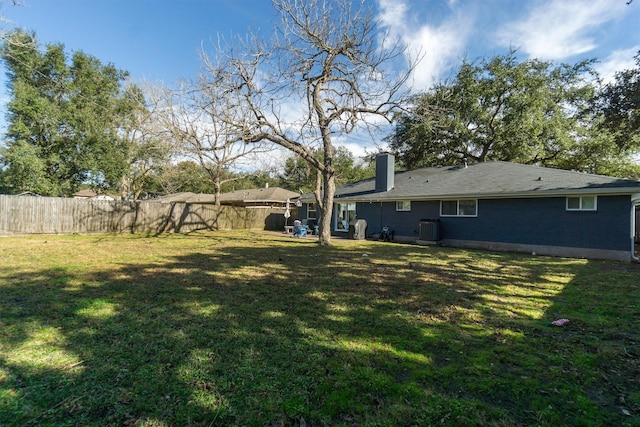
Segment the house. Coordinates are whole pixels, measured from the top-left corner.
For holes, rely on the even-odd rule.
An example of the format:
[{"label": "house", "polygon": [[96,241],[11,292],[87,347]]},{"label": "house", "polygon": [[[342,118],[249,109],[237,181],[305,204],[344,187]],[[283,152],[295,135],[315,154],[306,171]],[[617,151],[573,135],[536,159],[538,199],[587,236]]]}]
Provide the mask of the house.
[{"label": "house", "polygon": [[265,187],[265,188],[238,190],[221,194],[221,204],[228,205],[250,207],[279,207],[286,208],[287,201],[299,197],[299,193],[278,187]]},{"label": "house", "polygon": [[150,200],[151,202],[171,203],[203,204],[215,204],[215,195],[211,194],[202,193],[184,192],[180,192],[158,197]]},{"label": "house", "polygon": [[[220,199],[220,204],[238,212],[242,211],[253,210],[254,213],[261,209],[269,215],[265,218],[264,230],[285,230],[297,217],[297,206],[290,200],[299,198],[299,193],[276,187],[270,188],[263,188],[239,190],[221,194]],[[215,205],[215,194],[199,194],[188,192],[183,192],[162,196],[152,201],[162,203],[183,203],[189,206],[198,205]]]},{"label": "house", "polygon": [[[422,243],[437,243],[449,246],[506,250],[561,256],[610,259],[628,261],[634,258],[634,234],[638,227],[636,214],[640,200],[640,182],[597,175],[497,161],[458,166],[426,168],[394,173],[394,156],[384,153],[376,158],[376,177],[340,187],[336,190],[332,220],[332,235],[345,235],[356,220],[366,220],[366,236],[376,236],[384,226],[388,227],[395,240]],[[302,199],[301,217],[313,202],[312,196],[304,195]]]}]

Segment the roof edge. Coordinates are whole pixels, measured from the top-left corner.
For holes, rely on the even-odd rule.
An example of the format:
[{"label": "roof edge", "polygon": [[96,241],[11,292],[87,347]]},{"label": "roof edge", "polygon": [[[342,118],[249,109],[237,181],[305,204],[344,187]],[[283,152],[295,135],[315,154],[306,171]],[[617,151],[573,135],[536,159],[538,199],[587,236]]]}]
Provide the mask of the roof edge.
[{"label": "roof edge", "polygon": [[501,193],[485,193],[471,194],[457,193],[442,194],[430,196],[395,196],[388,193],[382,193],[393,197],[379,197],[345,196],[335,197],[334,201],[340,202],[344,201],[361,202],[376,202],[402,200],[420,201],[439,200],[462,199],[493,199],[516,198],[533,198],[556,197],[562,197],[580,194],[607,195],[627,195],[632,196],[637,193],[637,189],[627,188],[616,188],[612,189],[600,188],[589,188],[585,189],[570,189],[548,190],[537,192],[533,192],[529,191],[525,192]]}]

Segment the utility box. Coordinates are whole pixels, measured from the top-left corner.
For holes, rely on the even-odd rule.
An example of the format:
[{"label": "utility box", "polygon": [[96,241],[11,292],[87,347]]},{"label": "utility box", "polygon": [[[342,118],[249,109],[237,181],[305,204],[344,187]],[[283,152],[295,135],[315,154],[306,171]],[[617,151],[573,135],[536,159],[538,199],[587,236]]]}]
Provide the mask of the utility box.
[{"label": "utility box", "polygon": [[349,224],[348,235],[349,239],[360,240],[364,240],[366,236],[366,231],[367,225],[366,220],[360,219],[351,221]]},{"label": "utility box", "polygon": [[419,226],[419,240],[426,242],[437,242],[441,240],[441,234],[440,219],[421,219]]}]

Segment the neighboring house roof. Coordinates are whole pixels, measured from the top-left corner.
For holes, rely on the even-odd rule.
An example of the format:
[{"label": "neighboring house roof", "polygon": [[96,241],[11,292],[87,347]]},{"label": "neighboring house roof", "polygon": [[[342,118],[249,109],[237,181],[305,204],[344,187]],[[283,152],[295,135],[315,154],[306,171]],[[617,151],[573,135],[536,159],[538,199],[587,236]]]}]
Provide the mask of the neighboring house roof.
[{"label": "neighboring house roof", "polygon": [[299,198],[299,193],[278,187],[270,187],[268,188],[248,189],[229,192],[221,194],[221,203],[233,204],[244,203],[242,204],[275,203],[286,203],[287,199]]},{"label": "neighboring house roof", "polygon": [[349,201],[418,200],[428,200],[462,198],[487,198],[557,196],[572,194],[629,194],[640,193],[640,181],[533,166],[507,162],[496,161],[471,164],[467,166],[435,167],[394,173],[394,186],[390,191],[375,192],[375,178],[360,181],[337,188],[335,195],[336,199]]},{"label": "neighboring house roof", "polygon": [[188,192],[180,192],[158,197],[150,201],[154,201],[166,203],[175,202],[181,202],[183,203],[197,195],[196,193]]},{"label": "neighboring house roof", "polygon": [[162,196],[152,200],[153,201],[165,203],[215,203],[215,195],[211,194],[198,193],[186,192],[181,192],[168,195]]},{"label": "neighboring house roof", "polygon": [[85,189],[77,192],[73,194],[73,197],[80,198],[90,198],[94,197],[98,195],[94,190],[89,189]]},{"label": "neighboring house roof", "polygon": [[193,194],[188,197],[185,201],[189,203],[194,203],[211,204],[215,203],[215,195],[211,194],[197,193],[199,194]]},{"label": "neighboring house roof", "polygon": [[108,201],[115,200],[112,196],[111,196],[103,194],[99,194],[93,190],[91,189],[85,189],[77,192],[73,194],[74,199],[75,198],[81,198],[99,200],[110,200]]},{"label": "neighboring house roof", "polygon": [[[286,204],[287,199],[297,198],[300,194],[278,187],[270,188],[246,189],[220,194],[220,204],[230,204],[255,205]],[[172,202],[193,203],[215,203],[215,196],[211,194],[199,194],[188,192],[182,192],[160,197],[154,200],[161,202],[168,203]]]}]

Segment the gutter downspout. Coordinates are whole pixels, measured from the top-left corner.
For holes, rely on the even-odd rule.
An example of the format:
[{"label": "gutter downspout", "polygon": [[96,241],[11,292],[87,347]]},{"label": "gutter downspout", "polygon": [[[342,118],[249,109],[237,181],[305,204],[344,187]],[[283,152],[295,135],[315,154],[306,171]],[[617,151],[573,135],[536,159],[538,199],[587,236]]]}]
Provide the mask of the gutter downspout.
[{"label": "gutter downspout", "polygon": [[631,195],[631,259],[636,262],[640,262],[640,258],[635,255],[635,233],[638,231],[635,229],[636,225],[635,219],[636,215],[635,213],[637,205],[640,205],[640,193]]}]

